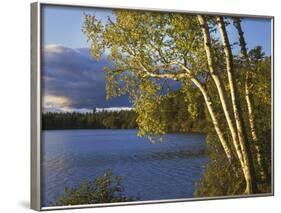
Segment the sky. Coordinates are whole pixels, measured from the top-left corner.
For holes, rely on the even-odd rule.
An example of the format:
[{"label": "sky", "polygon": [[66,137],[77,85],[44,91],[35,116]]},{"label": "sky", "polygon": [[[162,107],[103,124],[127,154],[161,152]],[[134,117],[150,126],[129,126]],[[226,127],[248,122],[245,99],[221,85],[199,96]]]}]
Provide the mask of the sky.
[{"label": "sky", "polygon": [[[107,63],[104,59],[97,61],[90,56],[89,51],[89,44],[86,37],[82,32],[83,18],[84,14],[94,14],[105,23],[107,16],[113,17],[111,9],[72,7],[46,5],[43,8],[42,14],[43,30],[42,34],[43,52],[42,62],[43,94],[43,111],[66,112],[76,111],[79,112],[88,112],[95,108],[109,108],[114,109],[131,107],[127,96],[118,97],[107,101],[105,89],[105,78],[103,70],[103,66]],[[242,25],[247,41],[247,47],[250,49],[258,45],[262,46],[266,55],[271,55],[271,21],[267,19],[247,18],[243,20]],[[228,27],[229,37],[231,43],[237,42],[236,30],[232,27]],[[238,47],[234,47],[234,52],[239,52]]]}]

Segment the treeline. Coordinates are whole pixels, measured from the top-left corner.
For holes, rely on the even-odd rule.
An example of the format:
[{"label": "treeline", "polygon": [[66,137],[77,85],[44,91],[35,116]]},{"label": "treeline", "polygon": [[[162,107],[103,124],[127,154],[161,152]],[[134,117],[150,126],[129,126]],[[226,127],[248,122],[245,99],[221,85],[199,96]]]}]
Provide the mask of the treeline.
[{"label": "treeline", "polygon": [[136,105],[137,111],[137,122],[140,127],[138,132],[140,136],[144,136],[148,135],[149,136],[161,135],[166,133],[177,132],[183,132],[181,133],[190,132],[206,132],[208,127],[207,122],[207,118],[205,115],[205,107],[202,95],[200,94],[194,88],[189,91],[184,90],[169,91],[168,90],[166,94],[150,100],[145,99]]},{"label": "treeline", "polygon": [[[151,114],[158,115],[153,118],[155,122],[162,126],[162,129],[166,132],[205,132],[207,125],[205,114],[205,107],[201,96],[193,92],[193,98],[191,101],[186,95],[186,91],[172,91],[168,92],[168,95],[162,96],[153,107],[148,110],[144,105],[143,109],[148,113],[144,114],[146,118],[145,122],[149,122]],[[92,113],[87,113],[69,112],[65,113],[57,112],[51,112],[43,113],[42,118],[42,126],[43,130],[62,129],[133,129],[138,128],[138,122],[142,122],[145,118],[141,115],[133,110],[129,111],[128,110],[114,111],[105,111],[97,112],[94,109]]]},{"label": "treeline", "polygon": [[84,113],[70,112],[66,113],[52,112],[43,113],[42,118],[42,130],[63,129],[133,129],[137,127],[136,120],[136,113],[133,111],[128,111],[122,110],[124,111],[118,111],[110,112],[106,111],[98,112],[93,111],[92,113]]}]

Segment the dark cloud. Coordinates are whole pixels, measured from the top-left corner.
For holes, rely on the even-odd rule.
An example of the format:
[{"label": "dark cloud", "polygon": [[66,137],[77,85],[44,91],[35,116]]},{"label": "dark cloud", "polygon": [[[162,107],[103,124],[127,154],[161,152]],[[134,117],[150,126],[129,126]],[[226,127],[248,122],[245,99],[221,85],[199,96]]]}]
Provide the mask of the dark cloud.
[{"label": "dark cloud", "polygon": [[79,109],[85,108],[90,109],[97,107],[101,108],[110,107],[126,106],[130,107],[127,96],[119,97],[114,98],[108,101],[105,99],[106,95],[105,86],[105,76],[102,68],[106,65],[106,60],[96,61],[90,56],[89,49],[85,48],[73,49],[57,45],[47,45],[44,50],[43,54],[42,67],[43,68],[42,75],[43,83],[42,81],[43,91],[43,95],[60,96],[68,98],[71,102],[70,108]]}]

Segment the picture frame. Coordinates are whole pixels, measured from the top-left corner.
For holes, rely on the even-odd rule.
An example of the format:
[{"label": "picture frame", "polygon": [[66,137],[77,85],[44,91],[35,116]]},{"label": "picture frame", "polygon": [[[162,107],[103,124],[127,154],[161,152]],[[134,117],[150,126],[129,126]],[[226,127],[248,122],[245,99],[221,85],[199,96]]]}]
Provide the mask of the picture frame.
[{"label": "picture frame", "polygon": [[[264,196],[274,196],[274,141],[273,134],[274,128],[273,124],[274,120],[274,90],[273,92],[274,84],[274,17],[270,16],[220,13],[203,11],[203,12],[183,10],[169,10],[146,8],[114,7],[95,5],[65,4],[45,2],[37,2],[31,4],[31,208],[38,211],[45,210],[81,208],[127,205],[134,205],[156,203],[178,202],[189,201],[217,199],[253,197]],[[264,158],[270,161],[270,169],[269,186],[264,186],[268,191],[263,193],[237,194],[227,194],[220,196],[209,196],[189,197],[162,199],[152,199],[146,198],[143,200],[128,200],[116,202],[112,202],[89,204],[59,205],[50,205],[43,202],[43,186],[42,181],[44,177],[44,160],[46,160],[43,156],[44,149],[43,126],[43,113],[45,109],[43,97],[47,96],[44,92],[47,84],[43,79],[43,73],[46,68],[44,63],[46,55],[44,51],[46,35],[44,30],[46,30],[46,22],[44,22],[48,17],[43,15],[45,11],[44,10],[49,7],[62,10],[69,8],[73,9],[78,8],[82,11],[85,9],[85,15],[89,14],[89,10],[119,10],[139,12],[158,13],[163,14],[167,13],[174,14],[181,14],[184,16],[195,16],[199,14],[206,16],[214,17],[219,16],[224,17],[253,19],[260,20],[266,20],[270,22],[270,26],[269,39],[270,47],[267,46],[268,50],[267,55],[270,59],[270,73],[268,85],[270,92],[270,99],[268,103],[270,103],[270,117],[266,122],[270,124],[270,135],[271,139],[266,144],[270,146],[267,151],[271,155]],[[237,52],[235,56],[240,55]],[[238,176],[241,175],[238,170]],[[204,24],[200,23],[200,27]],[[90,41],[92,38],[88,36]],[[95,110],[99,110],[98,106]],[[231,100],[229,95],[229,100]],[[154,136],[153,134],[152,141]]]}]

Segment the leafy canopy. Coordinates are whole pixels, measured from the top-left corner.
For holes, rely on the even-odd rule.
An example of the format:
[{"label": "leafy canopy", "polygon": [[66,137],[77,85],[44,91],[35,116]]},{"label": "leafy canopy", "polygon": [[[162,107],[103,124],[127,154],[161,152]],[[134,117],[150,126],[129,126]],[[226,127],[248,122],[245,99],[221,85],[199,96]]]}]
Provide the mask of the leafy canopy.
[{"label": "leafy canopy", "polygon": [[[139,135],[146,135],[150,138],[156,135],[165,134],[167,130],[169,119],[173,119],[172,117],[165,119],[161,118],[161,112],[164,107],[165,102],[163,96],[169,96],[169,89],[163,90],[163,84],[170,84],[174,82],[164,80],[167,79],[172,79],[172,81],[180,81],[181,86],[181,90],[186,91],[195,87],[189,81],[188,76],[183,78],[179,75],[187,73],[182,67],[187,67],[192,71],[192,76],[200,76],[200,81],[207,82],[208,72],[200,27],[195,16],[177,13],[163,13],[121,10],[117,10],[113,12],[114,18],[109,17],[105,25],[93,15],[85,15],[83,31],[91,45],[91,53],[95,58],[100,59],[103,55],[107,55],[109,63],[105,69],[107,84],[106,83],[107,98],[118,96],[128,93],[138,115],[137,121],[139,128]],[[185,92],[187,97],[183,97],[184,100],[189,99],[189,111],[197,109],[190,104],[193,102],[193,93]],[[178,108],[178,110],[187,110],[183,109]],[[196,114],[196,111],[190,113]]]}]

